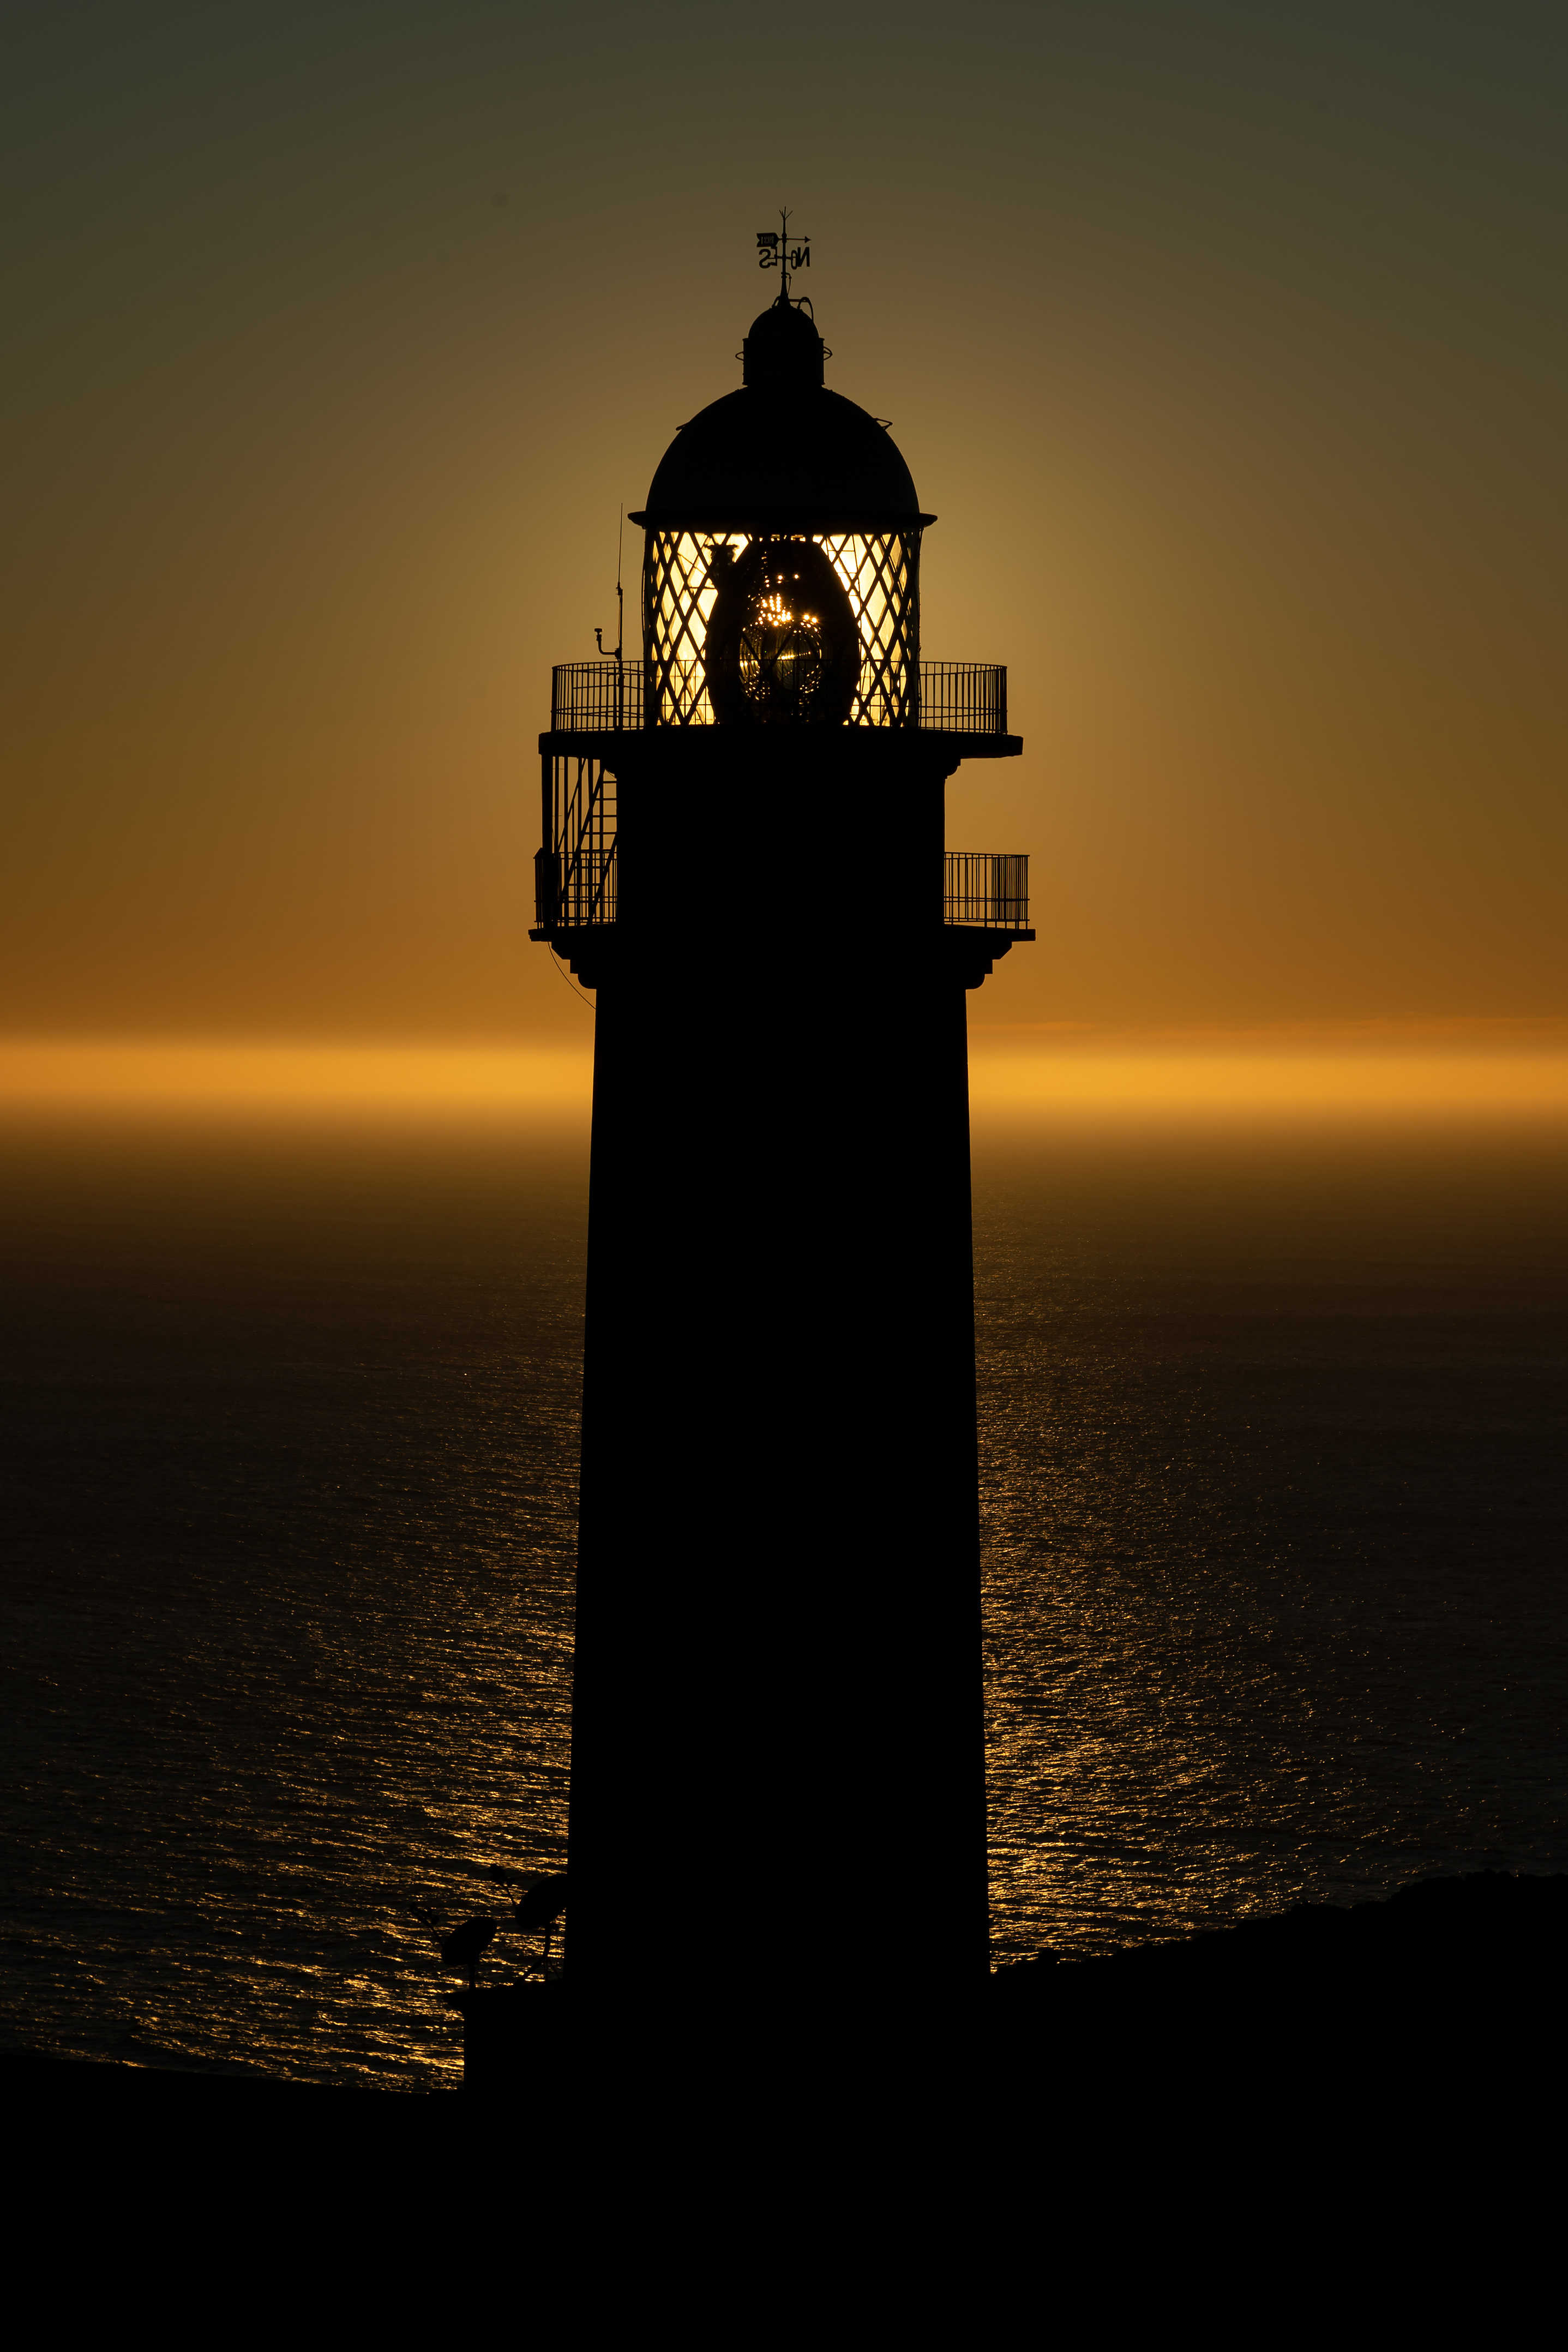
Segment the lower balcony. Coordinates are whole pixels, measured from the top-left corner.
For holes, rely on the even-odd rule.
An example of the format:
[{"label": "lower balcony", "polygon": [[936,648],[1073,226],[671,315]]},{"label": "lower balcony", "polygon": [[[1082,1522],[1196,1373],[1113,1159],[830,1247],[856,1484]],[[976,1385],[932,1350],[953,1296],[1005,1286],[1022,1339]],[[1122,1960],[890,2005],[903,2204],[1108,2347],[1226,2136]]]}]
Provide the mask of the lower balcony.
[{"label": "lower balcony", "polygon": [[[613,835],[607,840],[583,841],[573,853],[541,848],[536,857],[536,925],[529,936],[538,940],[615,924],[618,908],[618,860]],[[944,925],[1013,940],[1030,940],[1028,854],[950,851],[945,854]],[[855,914],[864,917],[863,877],[857,875],[853,887]]]},{"label": "lower balcony", "polygon": [[1032,938],[1030,923],[1029,854],[949,851],[945,854],[944,919],[947,925],[976,928]]}]

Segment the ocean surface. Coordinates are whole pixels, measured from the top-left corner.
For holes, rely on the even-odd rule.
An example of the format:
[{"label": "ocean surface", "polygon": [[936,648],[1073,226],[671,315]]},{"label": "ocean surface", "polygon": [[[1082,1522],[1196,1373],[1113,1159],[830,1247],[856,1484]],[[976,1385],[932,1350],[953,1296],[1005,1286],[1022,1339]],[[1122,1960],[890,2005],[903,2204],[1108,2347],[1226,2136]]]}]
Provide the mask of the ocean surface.
[{"label": "ocean surface", "polygon": [[[483,1911],[492,1864],[528,1873],[563,1866],[586,1183],[584,1139],[507,1131],[159,1127],[125,1121],[18,1126],[5,1136],[4,1851],[0,2046],[416,2088],[455,2078],[461,2048],[431,1939],[409,1906]],[[1568,1150],[1560,1133],[1182,1132],[1130,1127],[977,1137],[977,1276],[994,1942],[998,1965],[1044,1948],[1087,1954],[1309,1899],[1350,1902],[1437,1870],[1563,1868],[1568,1665],[1562,1424],[1568,1349]],[[917,1970],[923,1920],[886,1916],[874,1951]]]}]

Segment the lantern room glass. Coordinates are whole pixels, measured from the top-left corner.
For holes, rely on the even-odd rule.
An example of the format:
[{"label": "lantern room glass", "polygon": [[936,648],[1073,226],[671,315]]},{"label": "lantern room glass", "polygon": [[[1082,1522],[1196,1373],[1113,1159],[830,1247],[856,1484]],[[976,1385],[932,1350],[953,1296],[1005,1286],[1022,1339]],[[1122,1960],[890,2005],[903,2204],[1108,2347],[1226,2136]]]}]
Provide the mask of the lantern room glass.
[{"label": "lantern room glass", "polygon": [[[861,639],[861,668],[847,722],[851,727],[901,728],[919,725],[918,577],[921,530],[881,534],[806,532],[766,534],[774,540],[807,539],[824,551],[845,590]],[[716,723],[704,666],[706,632],[717,593],[713,552],[723,546],[737,560],[757,533],[649,530],[643,569],[645,707],[649,724],[679,727]]]}]

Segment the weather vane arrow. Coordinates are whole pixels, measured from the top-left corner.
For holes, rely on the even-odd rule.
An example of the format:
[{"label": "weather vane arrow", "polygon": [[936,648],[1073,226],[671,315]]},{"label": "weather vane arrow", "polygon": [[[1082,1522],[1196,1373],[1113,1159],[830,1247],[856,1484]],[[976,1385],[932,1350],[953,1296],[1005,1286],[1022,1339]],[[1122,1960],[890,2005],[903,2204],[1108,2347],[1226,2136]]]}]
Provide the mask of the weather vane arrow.
[{"label": "weather vane arrow", "polygon": [[797,232],[797,242],[790,243],[788,223],[790,215],[787,208],[780,208],[780,230],[757,232],[758,263],[761,269],[779,268],[782,275],[780,300],[789,300],[790,274],[810,265],[810,238]]}]

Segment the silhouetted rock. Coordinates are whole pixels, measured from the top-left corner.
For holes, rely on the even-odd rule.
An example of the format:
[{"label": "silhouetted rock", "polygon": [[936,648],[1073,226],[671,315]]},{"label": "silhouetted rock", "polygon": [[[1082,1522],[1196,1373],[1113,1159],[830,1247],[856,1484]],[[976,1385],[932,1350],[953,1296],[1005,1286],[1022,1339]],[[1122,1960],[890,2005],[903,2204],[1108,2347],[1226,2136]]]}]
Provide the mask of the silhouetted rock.
[{"label": "silhouetted rock", "polygon": [[1481,2016],[1500,2023],[1507,2007],[1538,2015],[1568,1960],[1568,1874],[1517,1875],[1491,1871],[1414,1883],[1388,1899],[1350,1906],[1307,1905],[1186,1939],[1144,1945],[1081,1962],[1049,1954],[1000,1970],[993,1980],[993,2011],[1020,2021],[1033,2013],[1117,2011],[1127,2016],[1165,2016],[1173,2006],[1203,2017],[1207,2029],[1256,2028],[1260,2016],[1302,2032],[1315,2022],[1368,2024],[1438,2009],[1460,2031]]}]

